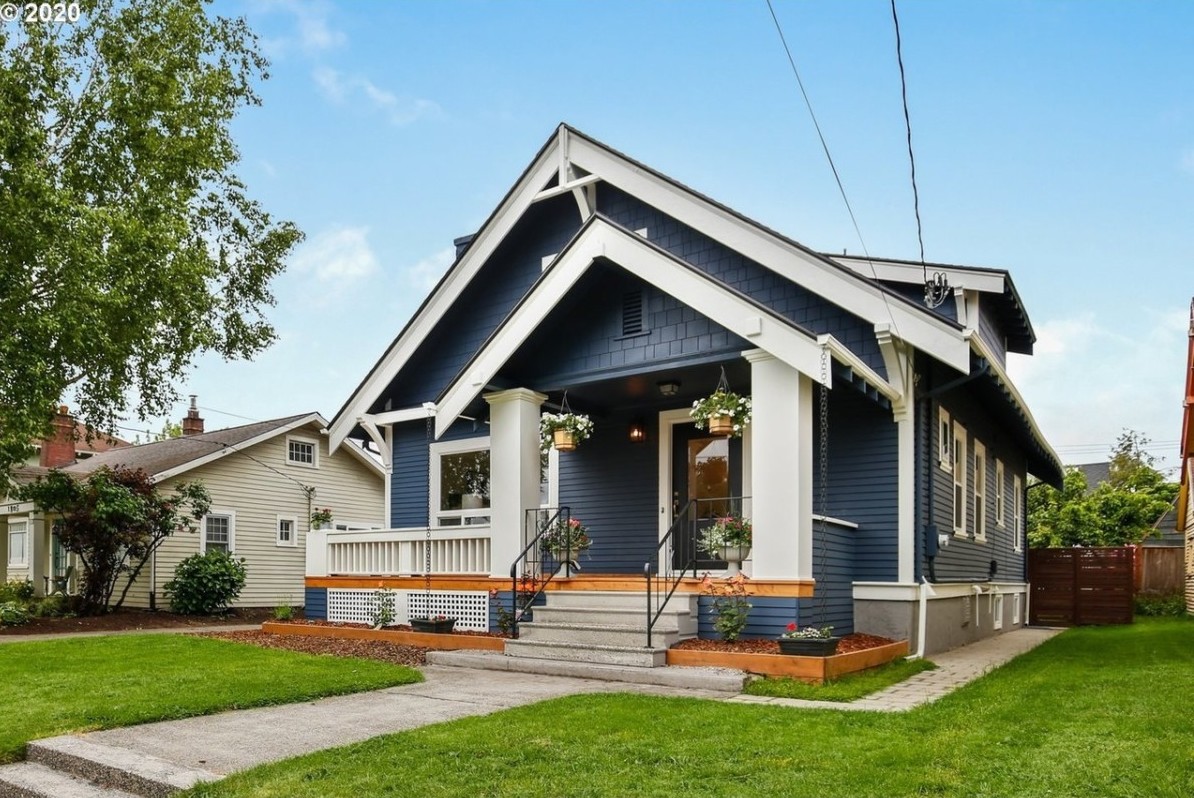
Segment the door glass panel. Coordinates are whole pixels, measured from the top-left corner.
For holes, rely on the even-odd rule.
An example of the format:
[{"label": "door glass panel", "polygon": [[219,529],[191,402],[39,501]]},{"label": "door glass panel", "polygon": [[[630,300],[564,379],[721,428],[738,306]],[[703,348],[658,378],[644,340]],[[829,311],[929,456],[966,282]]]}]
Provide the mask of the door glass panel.
[{"label": "door glass panel", "polygon": [[728,514],[728,498],[731,494],[729,463],[729,441],[726,437],[695,438],[688,442],[688,475],[689,499],[697,500],[697,515],[702,518],[720,517]]}]

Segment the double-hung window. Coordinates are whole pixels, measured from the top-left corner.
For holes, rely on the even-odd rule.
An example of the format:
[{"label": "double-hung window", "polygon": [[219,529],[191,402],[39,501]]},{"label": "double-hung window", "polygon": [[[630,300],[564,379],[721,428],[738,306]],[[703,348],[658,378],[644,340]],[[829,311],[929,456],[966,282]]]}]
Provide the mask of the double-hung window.
[{"label": "double-hung window", "polygon": [[955,535],[966,536],[967,506],[967,460],[966,429],[955,421],[953,425],[953,453],[954,513],[953,526]]},{"label": "double-hung window", "polygon": [[232,553],[234,545],[235,515],[230,512],[212,512],[204,517],[201,535],[201,552],[217,550]]},{"label": "double-hung window", "polygon": [[490,523],[490,464],[489,437],[484,437],[432,444],[430,448],[430,510],[434,526],[486,525]]},{"label": "double-hung window", "polygon": [[287,464],[313,468],[318,468],[319,444],[317,440],[291,436],[286,436]]},{"label": "double-hung window", "polygon": [[1013,476],[1012,499],[1012,512],[1011,516],[1012,526],[1012,533],[1014,550],[1018,552],[1023,551],[1024,545],[1024,520],[1022,483],[1020,475],[1016,474]]},{"label": "double-hung window", "polygon": [[10,521],[8,525],[8,566],[24,567],[28,565],[28,523],[24,521]]},{"label": "double-hung window", "polygon": [[976,540],[982,542],[986,540],[986,490],[987,486],[986,471],[987,462],[985,445],[976,439],[974,443],[974,471],[972,497],[974,510],[974,536]]},{"label": "double-hung window", "polygon": [[297,519],[290,517],[286,517],[278,516],[276,520],[276,545],[280,547],[292,547],[297,546]]},{"label": "double-hung window", "polygon": [[951,419],[949,412],[942,407],[938,407],[938,451],[939,467],[943,470],[948,472],[953,470],[953,457],[954,435]]},{"label": "double-hung window", "polygon": [[995,522],[997,526],[1001,528],[1005,526],[1005,494],[1006,490],[1005,473],[1004,465],[1001,459],[996,458],[995,463]]}]

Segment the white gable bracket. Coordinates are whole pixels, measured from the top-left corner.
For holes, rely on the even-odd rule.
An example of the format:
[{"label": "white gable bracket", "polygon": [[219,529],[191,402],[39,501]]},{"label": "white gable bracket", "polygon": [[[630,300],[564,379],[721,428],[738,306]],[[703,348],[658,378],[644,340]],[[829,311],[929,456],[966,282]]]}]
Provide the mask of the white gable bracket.
[{"label": "white gable bracket", "polygon": [[818,344],[827,348],[834,360],[846,366],[861,377],[881,394],[895,405],[903,400],[903,395],[901,391],[882,377],[843,344],[831,335],[825,334],[818,337]]}]

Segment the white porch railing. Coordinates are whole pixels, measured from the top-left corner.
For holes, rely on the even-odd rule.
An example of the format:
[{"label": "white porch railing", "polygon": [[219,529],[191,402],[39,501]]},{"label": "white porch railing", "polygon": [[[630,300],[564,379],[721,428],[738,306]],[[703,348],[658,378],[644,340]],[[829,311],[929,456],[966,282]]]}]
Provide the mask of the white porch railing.
[{"label": "white porch railing", "polygon": [[489,526],[458,526],[432,529],[429,541],[426,528],[355,531],[315,531],[308,534],[306,576],[404,576],[424,573],[429,549],[432,575],[488,575],[491,571],[491,548]]}]

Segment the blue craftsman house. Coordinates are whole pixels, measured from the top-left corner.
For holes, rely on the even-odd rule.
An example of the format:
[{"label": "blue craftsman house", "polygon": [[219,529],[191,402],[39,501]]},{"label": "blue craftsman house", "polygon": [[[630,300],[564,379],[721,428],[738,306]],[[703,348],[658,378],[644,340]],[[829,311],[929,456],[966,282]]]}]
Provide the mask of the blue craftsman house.
[{"label": "blue craftsman house", "polygon": [[[624,647],[643,649],[646,617],[664,607],[654,648],[683,636],[714,634],[706,614],[697,615],[699,575],[724,575],[729,565],[693,548],[693,536],[724,513],[745,515],[753,523],[753,546],[742,568],[753,606],[745,636],[774,636],[792,621],[906,639],[928,653],[1015,628],[1026,622],[1025,491],[1029,476],[1059,484],[1062,467],[1005,371],[1006,353],[1032,354],[1034,331],[1007,271],[931,264],[949,285],[935,308],[926,306],[923,264],[816,253],[563,124],[556,130],[477,233],[458,240],[456,261],[331,422],[328,431],[332,451],[350,437],[370,437],[382,451],[387,477],[386,530],[312,533],[308,542],[306,603],[309,616],[367,622],[378,586],[392,587],[397,621],[446,614],[462,628],[489,629],[496,623],[493,588],[510,597],[512,568],[543,583],[553,568],[532,541],[559,509],[588,528],[593,545],[549,582],[517,654],[582,658],[568,643],[584,636],[585,624],[634,627]],[[754,416],[739,438],[696,429],[688,413],[694,401],[712,393],[723,377],[732,390],[752,398]],[[566,405],[592,419],[596,431],[573,451],[540,454],[540,413],[559,410]]]}]

